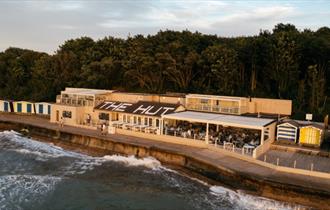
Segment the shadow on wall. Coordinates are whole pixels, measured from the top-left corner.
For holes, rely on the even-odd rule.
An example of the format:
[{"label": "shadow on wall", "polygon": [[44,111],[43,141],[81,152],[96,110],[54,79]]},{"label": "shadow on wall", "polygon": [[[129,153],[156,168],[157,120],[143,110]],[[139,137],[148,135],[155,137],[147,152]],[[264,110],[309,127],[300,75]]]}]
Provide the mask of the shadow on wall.
[{"label": "shadow on wall", "polygon": [[330,152],[330,134],[329,129],[326,133],[325,131],[325,135],[324,140],[321,146],[321,149],[325,151]]}]

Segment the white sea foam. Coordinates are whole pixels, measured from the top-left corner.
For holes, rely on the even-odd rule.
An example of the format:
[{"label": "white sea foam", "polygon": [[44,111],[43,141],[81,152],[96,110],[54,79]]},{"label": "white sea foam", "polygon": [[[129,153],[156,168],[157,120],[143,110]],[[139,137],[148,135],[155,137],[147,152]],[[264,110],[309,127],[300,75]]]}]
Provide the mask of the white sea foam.
[{"label": "white sea foam", "polygon": [[219,186],[211,186],[210,189],[211,193],[222,198],[224,198],[236,206],[238,206],[242,209],[266,210],[284,210],[299,209],[303,209],[303,207],[299,206],[293,206],[289,204],[257,196],[247,194],[241,191],[235,191]]},{"label": "white sea foam", "polygon": [[81,154],[68,151],[66,151],[59,147],[49,144],[41,142],[31,139],[25,137],[18,133],[14,131],[3,131],[5,132],[0,132],[0,140],[4,138],[11,141],[12,142],[23,148],[21,149],[15,150],[18,152],[28,154],[33,154],[41,156],[50,157],[70,156],[74,157],[81,156],[79,155]]},{"label": "white sea foam", "polygon": [[127,157],[118,155],[114,155],[108,156],[109,155],[103,157],[103,158],[108,161],[118,162],[122,163],[127,166],[131,166],[135,167],[142,166],[151,169],[158,169],[162,167],[160,162],[156,159],[152,157],[148,157],[139,159],[133,156],[129,156]]},{"label": "white sea foam", "polygon": [[57,183],[61,181],[60,177],[47,176],[25,175],[7,175],[5,176],[0,176],[0,209],[22,209],[22,204],[34,203],[39,202],[41,197],[45,195],[54,189]]}]

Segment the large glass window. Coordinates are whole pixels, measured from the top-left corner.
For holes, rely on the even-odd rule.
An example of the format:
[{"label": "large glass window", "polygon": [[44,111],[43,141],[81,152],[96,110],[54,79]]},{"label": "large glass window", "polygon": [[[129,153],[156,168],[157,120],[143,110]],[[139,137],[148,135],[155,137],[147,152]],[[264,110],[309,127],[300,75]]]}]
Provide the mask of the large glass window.
[{"label": "large glass window", "polygon": [[102,120],[109,120],[109,114],[107,113],[99,113],[99,119]]},{"label": "large glass window", "polygon": [[72,112],[70,111],[63,111],[62,115],[64,119],[65,118],[72,118]]}]

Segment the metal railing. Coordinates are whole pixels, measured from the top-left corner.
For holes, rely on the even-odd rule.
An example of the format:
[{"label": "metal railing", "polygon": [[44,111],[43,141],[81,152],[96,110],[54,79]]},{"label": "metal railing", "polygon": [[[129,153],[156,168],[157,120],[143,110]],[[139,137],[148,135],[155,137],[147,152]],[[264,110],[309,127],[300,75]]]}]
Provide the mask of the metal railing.
[{"label": "metal railing", "polygon": [[215,112],[219,113],[234,114],[239,114],[243,113],[242,111],[246,110],[245,107],[222,107],[218,105],[214,105],[200,104],[195,104],[189,103],[186,105],[188,109],[193,110],[200,111]]}]

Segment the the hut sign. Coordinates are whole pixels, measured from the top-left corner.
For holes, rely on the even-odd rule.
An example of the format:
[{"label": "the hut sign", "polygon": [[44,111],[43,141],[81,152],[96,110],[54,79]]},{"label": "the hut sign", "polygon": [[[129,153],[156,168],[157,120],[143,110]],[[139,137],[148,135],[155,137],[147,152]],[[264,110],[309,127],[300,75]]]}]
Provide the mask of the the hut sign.
[{"label": "the hut sign", "polygon": [[170,111],[174,111],[176,109],[172,107],[158,106],[157,107],[153,105],[144,106],[143,104],[138,107],[131,113],[135,114],[146,115],[156,116],[160,116],[165,114]]},{"label": "the hut sign", "polygon": [[133,104],[131,103],[116,102],[108,101],[102,103],[96,107],[94,109],[101,110],[117,112],[121,112],[139,115],[156,116],[160,117],[161,116],[167,114],[173,113],[180,105],[176,104],[172,104],[160,103],[141,101]]},{"label": "the hut sign", "polygon": [[124,112],[126,111],[128,107],[132,106],[134,104],[129,103],[115,102],[106,102],[102,103],[99,107],[96,108],[98,109],[107,110],[111,111]]}]

